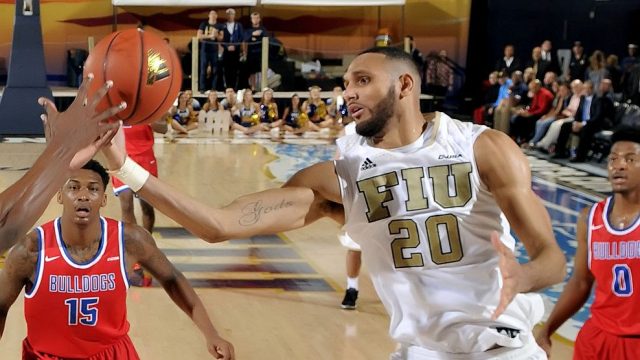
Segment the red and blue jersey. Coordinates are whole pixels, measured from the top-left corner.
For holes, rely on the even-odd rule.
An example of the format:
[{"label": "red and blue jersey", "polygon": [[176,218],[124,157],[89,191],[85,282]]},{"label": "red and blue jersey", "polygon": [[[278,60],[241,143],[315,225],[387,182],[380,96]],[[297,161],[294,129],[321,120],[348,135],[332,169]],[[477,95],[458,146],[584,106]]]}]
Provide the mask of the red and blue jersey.
[{"label": "red and blue jersey", "polygon": [[142,124],[144,125],[124,126],[123,127],[125,138],[125,143],[126,151],[129,156],[133,156],[141,154],[145,154],[149,152],[153,153],[154,137],[152,127],[147,124]]},{"label": "red and blue jersey", "polygon": [[640,294],[635,293],[640,290],[640,218],[625,229],[617,229],[609,223],[609,215],[613,206],[613,198],[609,197],[593,206],[589,214],[588,231],[587,235],[588,243],[588,266],[595,279],[595,299],[591,309],[591,318],[595,325],[606,332],[621,336],[640,335]]},{"label": "red and blue jersey", "polygon": [[64,358],[87,358],[104,350],[126,337],[129,329],[126,307],[126,296],[129,285],[126,272],[123,224],[113,219],[100,218],[102,233],[98,250],[95,256],[85,263],[78,263],[71,257],[62,238],[61,223],[60,217],[37,228],[39,254],[33,286],[25,292],[24,310],[27,326],[27,341],[36,351]]}]

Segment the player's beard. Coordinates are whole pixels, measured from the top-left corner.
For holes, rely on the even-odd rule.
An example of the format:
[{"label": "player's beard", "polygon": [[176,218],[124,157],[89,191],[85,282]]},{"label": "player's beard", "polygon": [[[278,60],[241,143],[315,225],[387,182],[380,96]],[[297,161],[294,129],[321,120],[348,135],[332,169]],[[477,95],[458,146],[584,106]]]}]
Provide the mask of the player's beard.
[{"label": "player's beard", "polygon": [[386,96],[372,109],[372,115],[371,119],[361,122],[356,124],[356,131],[359,135],[370,138],[381,134],[385,128],[394,111],[397,102],[395,89],[394,85],[390,86]]}]

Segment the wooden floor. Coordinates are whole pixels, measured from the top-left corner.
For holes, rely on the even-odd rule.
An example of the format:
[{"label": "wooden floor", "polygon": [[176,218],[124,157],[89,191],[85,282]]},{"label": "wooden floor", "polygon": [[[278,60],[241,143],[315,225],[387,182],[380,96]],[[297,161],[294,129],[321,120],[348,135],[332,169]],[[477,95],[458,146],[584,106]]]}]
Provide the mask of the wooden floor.
[{"label": "wooden floor", "polygon": [[[239,359],[350,359],[386,359],[396,345],[387,336],[388,318],[371,285],[365,265],[360,280],[360,297],[357,311],[344,311],[339,308],[345,285],[345,252],[336,239],[337,225],[326,219],[304,229],[290,232],[268,243],[250,240],[211,245],[184,237],[178,229],[178,236],[169,231],[155,233],[160,248],[191,250],[169,258],[188,269],[188,265],[225,264],[255,265],[293,263],[306,270],[301,274],[277,274],[266,272],[235,271],[231,268],[212,275],[189,273],[188,278],[212,277],[220,283],[237,284],[237,280],[249,279],[248,285],[229,288],[198,287],[196,291],[200,295],[220,333],[234,344]],[[258,144],[233,144],[223,142],[215,144],[187,144],[165,143],[156,145],[160,177],[185,193],[212,205],[226,204],[239,195],[281,185],[272,179],[264,165],[276,158]],[[173,304],[161,288],[131,288],[128,300],[132,339],[143,359],[208,359],[204,342],[195,327]],[[0,191],[20,177],[43,148],[43,144],[0,144]],[[22,296],[10,311],[3,339],[0,340],[0,359],[16,359],[20,357],[20,346],[26,330],[23,318]],[[284,277],[292,281],[303,279],[313,287],[305,289],[252,287],[249,285]],[[572,347],[556,342],[553,359],[570,359]],[[119,218],[118,200],[110,195],[108,205],[102,212],[105,216]],[[158,213],[156,226],[172,229],[178,226],[171,220]],[[52,203],[40,220],[45,221],[58,215],[61,207]],[[275,259],[260,258],[260,250],[274,249]],[[220,251],[207,250],[207,256],[196,256],[197,249],[215,249]]]}]

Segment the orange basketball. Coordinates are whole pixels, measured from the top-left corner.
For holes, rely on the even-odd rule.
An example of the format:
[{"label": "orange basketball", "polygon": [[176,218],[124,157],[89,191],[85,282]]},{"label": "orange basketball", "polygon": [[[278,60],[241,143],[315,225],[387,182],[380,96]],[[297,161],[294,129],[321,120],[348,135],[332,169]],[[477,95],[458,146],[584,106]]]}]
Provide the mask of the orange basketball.
[{"label": "orange basketball", "polygon": [[85,78],[89,73],[94,73],[94,79],[89,90],[89,96],[94,93],[108,80],[112,80],[114,84],[98,107],[99,111],[118,105],[124,100],[127,104],[127,108],[114,116],[114,120],[121,120],[127,125],[133,125],[153,122],[159,120],[170,108],[178,95],[182,81],[182,73],[180,62],[174,49],[161,38],[155,34],[138,29],[130,29],[112,33],[97,44],[90,54],[85,64],[84,71]]}]

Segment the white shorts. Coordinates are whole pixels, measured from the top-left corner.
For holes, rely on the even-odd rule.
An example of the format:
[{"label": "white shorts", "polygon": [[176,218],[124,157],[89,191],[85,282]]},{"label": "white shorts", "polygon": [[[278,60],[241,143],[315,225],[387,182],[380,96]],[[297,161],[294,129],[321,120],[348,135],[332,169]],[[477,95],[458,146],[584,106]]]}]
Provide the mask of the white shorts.
[{"label": "white shorts", "polygon": [[357,251],[361,251],[361,247],[357,243],[353,241],[349,235],[346,232],[342,231],[338,234],[338,238],[341,244],[345,247],[350,250]]},{"label": "white shorts", "polygon": [[520,339],[524,342],[524,346],[518,348],[504,347],[500,347],[489,351],[465,354],[447,353],[439,352],[416,346],[399,345],[399,349],[390,355],[389,360],[546,360],[547,358],[545,351],[539,347],[534,338],[533,334],[529,333],[528,335],[521,335]]}]

